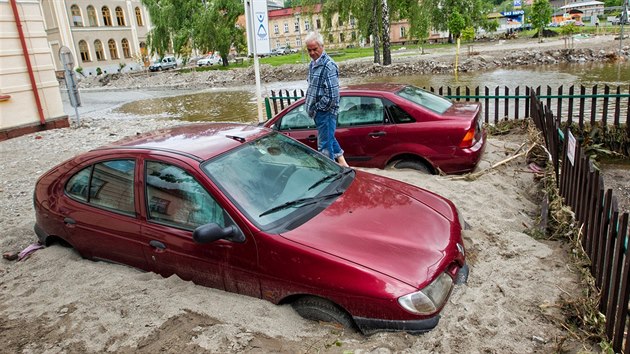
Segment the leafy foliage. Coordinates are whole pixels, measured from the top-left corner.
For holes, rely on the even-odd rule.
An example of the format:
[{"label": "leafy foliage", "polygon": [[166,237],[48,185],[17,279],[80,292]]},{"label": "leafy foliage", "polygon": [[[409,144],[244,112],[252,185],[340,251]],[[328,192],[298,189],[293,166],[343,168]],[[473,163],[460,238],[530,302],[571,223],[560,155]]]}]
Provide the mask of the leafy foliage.
[{"label": "leafy foliage", "polygon": [[243,4],[238,0],[142,0],[150,14],[153,25],[147,37],[147,41],[151,54],[157,53],[160,57],[171,51],[187,59],[195,49],[203,52],[218,51],[223,54],[223,64],[227,65],[227,55],[232,45],[242,48],[244,39],[243,30],[235,26],[238,16],[244,13]]},{"label": "leafy foliage", "polygon": [[526,12],[528,15],[527,17],[532,25],[532,27],[538,29],[540,35],[538,39],[542,40],[542,33],[544,28],[546,24],[550,22],[553,10],[548,0],[535,0],[532,6],[527,8]]}]

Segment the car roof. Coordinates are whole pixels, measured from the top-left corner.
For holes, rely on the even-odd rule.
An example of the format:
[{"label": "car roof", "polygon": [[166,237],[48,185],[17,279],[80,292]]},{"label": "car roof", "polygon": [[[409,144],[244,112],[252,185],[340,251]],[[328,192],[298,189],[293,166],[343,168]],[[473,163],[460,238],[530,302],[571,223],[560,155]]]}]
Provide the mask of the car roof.
[{"label": "car roof", "polygon": [[361,91],[367,91],[376,92],[374,91],[394,93],[399,91],[405,87],[410,86],[406,84],[390,83],[368,83],[366,84],[358,84],[345,86],[340,88],[340,90],[345,92],[352,91],[360,92]]},{"label": "car roof", "polygon": [[254,140],[271,132],[271,130],[260,126],[232,123],[199,123],[178,126],[171,128],[162,129],[127,137],[94,150],[117,149],[136,149],[165,151],[187,156],[200,161],[206,160],[238,146],[248,141]]}]

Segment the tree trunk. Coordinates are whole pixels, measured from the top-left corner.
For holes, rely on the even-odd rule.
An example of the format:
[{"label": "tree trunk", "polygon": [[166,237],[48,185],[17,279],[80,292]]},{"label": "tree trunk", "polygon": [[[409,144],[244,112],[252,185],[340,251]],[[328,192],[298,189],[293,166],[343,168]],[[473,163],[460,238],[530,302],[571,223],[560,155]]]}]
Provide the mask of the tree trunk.
[{"label": "tree trunk", "polygon": [[380,50],[379,31],[379,27],[377,23],[378,13],[378,7],[379,3],[377,0],[373,0],[373,14],[370,27],[373,40],[374,61],[372,62],[379,64],[381,63],[380,56]]},{"label": "tree trunk", "polygon": [[391,65],[391,57],[390,38],[389,25],[390,27],[389,18],[389,8],[387,0],[381,0],[382,8],[382,31],[383,53],[383,65]]}]

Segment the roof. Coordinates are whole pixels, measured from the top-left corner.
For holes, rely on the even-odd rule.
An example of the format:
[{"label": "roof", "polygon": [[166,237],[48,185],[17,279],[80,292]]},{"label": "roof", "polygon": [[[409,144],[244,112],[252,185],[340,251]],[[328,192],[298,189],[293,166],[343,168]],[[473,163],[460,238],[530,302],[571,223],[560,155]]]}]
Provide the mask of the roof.
[{"label": "roof", "polygon": [[599,1],[587,1],[583,2],[578,2],[565,5],[559,8],[562,9],[569,9],[583,7],[589,6],[604,5],[604,3]]},{"label": "roof", "polygon": [[305,7],[299,6],[294,8],[290,7],[286,8],[270,10],[268,12],[268,17],[270,20],[275,18],[282,17],[298,15],[301,13],[308,14],[313,14],[321,12],[321,4],[317,4],[313,6],[303,6]]},{"label": "roof", "polygon": [[365,84],[361,84],[351,85],[345,86],[340,88],[341,91],[360,91],[367,90],[371,91],[392,92],[397,92],[408,85],[404,84],[390,83],[369,83]]},{"label": "roof", "polygon": [[201,160],[206,160],[238,146],[244,142],[256,139],[271,132],[266,128],[254,125],[225,123],[201,123],[199,124],[191,124],[153,131],[125,138],[98,149],[126,148],[168,151],[189,156]]}]

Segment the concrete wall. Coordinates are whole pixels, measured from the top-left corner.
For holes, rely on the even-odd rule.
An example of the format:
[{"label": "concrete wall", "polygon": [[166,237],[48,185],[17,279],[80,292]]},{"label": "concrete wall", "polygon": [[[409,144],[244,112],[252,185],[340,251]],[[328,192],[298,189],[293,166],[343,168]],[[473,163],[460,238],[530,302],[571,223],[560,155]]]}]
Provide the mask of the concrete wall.
[{"label": "concrete wall", "polygon": [[12,136],[11,131],[24,131],[24,127],[34,127],[35,130],[44,129],[54,121],[62,121],[54,124],[67,125],[67,116],[64,112],[51,49],[48,44],[40,3],[35,0],[16,0],[21,26],[23,30],[36,85],[45,121],[41,122],[32,85],[29,77],[29,73],[10,0],[0,0],[0,141]]}]

